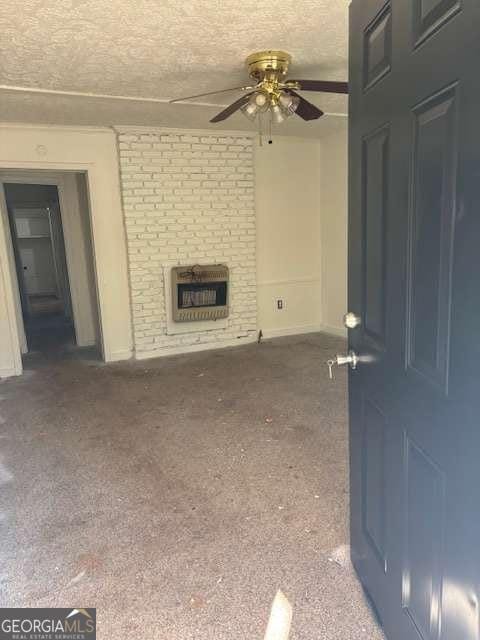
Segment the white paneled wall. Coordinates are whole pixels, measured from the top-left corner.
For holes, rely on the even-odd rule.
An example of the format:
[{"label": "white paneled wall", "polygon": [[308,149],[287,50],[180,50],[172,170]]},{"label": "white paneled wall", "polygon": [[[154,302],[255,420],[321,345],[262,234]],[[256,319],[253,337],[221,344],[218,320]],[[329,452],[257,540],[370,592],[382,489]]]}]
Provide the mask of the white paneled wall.
[{"label": "white paneled wall", "polygon": [[[321,144],[319,140],[281,136],[275,136],[272,144],[256,148],[257,261],[258,267],[258,311],[259,327],[267,338],[276,336],[320,330],[322,321],[321,294],[321,190],[320,185],[321,163]],[[281,300],[282,309],[278,309],[277,300]]]},{"label": "white paneled wall", "polygon": [[[118,138],[121,172],[121,182],[127,237],[135,354],[140,358],[255,340],[257,325],[256,280],[256,242],[254,188],[254,161],[252,139],[244,135],[213,135],[209,132],[151,131],[118,128]],[[230,270],[230,315],[225,327],[212,324],[212,329],[168,336],[166,306],[172,303],[165,296],[164,270],[166,266],[216,263],[226,263]]]}]

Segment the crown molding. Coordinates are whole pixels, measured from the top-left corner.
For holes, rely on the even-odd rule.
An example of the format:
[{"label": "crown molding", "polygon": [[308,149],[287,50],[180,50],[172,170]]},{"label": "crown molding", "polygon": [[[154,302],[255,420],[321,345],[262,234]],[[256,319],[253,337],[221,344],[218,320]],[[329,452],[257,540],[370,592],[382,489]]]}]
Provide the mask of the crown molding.
[{"label": "crown molding", "polygon": [[258,135],[258,131],[226,130],[228,129],[200,128],[178,127],[139,125],[113,125],[112,129],[118,133],[122,133],[135,132],[148,134],[149,133],[157,133],[187,135],[189,134],[194,135],[226,137],[230,136],[235,137],[253,138]]},{"label": "crown molding", "polygon": [[[106,94],[86,92],[60,90],[0,84],[0,91],[7,91],[17,93],[27,93],[68,97],[75,97],[89,99],[97,99],[149,103],[171,105],[170,98],[160,98],[132,96],[117,94]],[[176,100],[175,104],[217,108],[221,108],[226,105],[215,103],[196,101],[180,101]]]},{"label": "crown molding", "polygon": [[[171,105],[170,98],[159,98],[130,96],[114,94],[106,94],[83,92],[58,90],[0,84],[0,91],[6,91],[20,93],[29,93],[43,95],[84,98],[85,99],[97,99],[132,102]],[[229,105],[215,103],[196,101],[176,101],[175,104],[187,106],[213,108],[220,109],[225,108]],[[348,113],[325,112],[324,116],[348,118]]]},{"label": "crown molding", "polygon": [[0,84],[0,90],[16,92],[44,94],[67,96],[90,98],[109,99],[146,102],[161,103],[169,103],[170,98],[161,98],[141,97],[127,96],[119,94],[106,94],[86,92],[60,90],[35,87],[29,87],[14,85],[10,85]]},{"label": "crown molding", "polygon": [[78,125],[65,125],[49,124],[35,123],[13,122],[0,121],[0,129],[16,129],[39,130],[43,130],[47,131],[58,130],[74,132],[97,134],[101,133],[110,135],[115,134],[111,127],[106,126]]}]

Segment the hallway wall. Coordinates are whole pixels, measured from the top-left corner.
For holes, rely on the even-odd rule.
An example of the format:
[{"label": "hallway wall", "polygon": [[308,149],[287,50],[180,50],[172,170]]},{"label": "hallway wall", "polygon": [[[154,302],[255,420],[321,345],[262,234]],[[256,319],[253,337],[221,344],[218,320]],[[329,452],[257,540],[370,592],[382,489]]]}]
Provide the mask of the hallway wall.
[{"label": "hallway wall", "polygon": [[64,231],[65,246],[72,293],[72,303],[75,322],[77,346],[91,346],[99,343],[98,306],[94,269],[88,197],[86,186],[85,175],[78,173],[70,173],[62,176],[64,197],[62,216]]},{"label": "hallway wall", "polygon": [[[51,211],[56,263],[55,268],[50,241],[18,238],[16,242],[19,250],[21,267],[27,266],[27,270],[21,272],[19,277],[25,280],[26,292],[37,293],[58,293],[64,302],[66,316],[74,321],[76,344],[81,347],[100,345],[100,335],[98,323],[98,304],[96,292],[88,195],[85,174],[74,172],[49,173],[30,171],[0,173],[0,179],[4,180],[7,201],[11,210],[30,216],[29,209],[14,208],[28,205],[41,207],[50,206]],[[37,181],[36,185],[26,181]],[[58,273],[58,283],[55,274],[56,269]],[[33,249],[34,255],[28,252]]]},{"label": "hallway wall", "polygon": [[[25,293],[38,294],[51,294],[60,293],[59,282],[57,282],[52,239],[49,219],[46,208],[52,209],[58,202],[57,189],[54,185],[9,183],[4,184],[5,195],[10,214],[10,228],[12,240],[16,245],[19,261],[20,272],[18,276],[25,284]],[[47,238],[35,236],[47,234]]]}]

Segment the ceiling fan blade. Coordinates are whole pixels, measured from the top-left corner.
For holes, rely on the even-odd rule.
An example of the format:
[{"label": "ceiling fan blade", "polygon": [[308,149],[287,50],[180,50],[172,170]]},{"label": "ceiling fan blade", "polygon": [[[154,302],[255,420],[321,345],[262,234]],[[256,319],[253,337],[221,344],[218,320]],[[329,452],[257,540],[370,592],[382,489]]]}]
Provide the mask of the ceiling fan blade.
[{"label": "ceiling fan blade", "polygon": [[289,94],[299,98],[300,101],[297,108],[295,112],[298,116],[307,121],[317,119],[324,115],[324,112],[314,105],[292,90],[286,89]]},{"label": "ceiling fan blade", "polygon": [[253,92],[241,96],[237,101],[236,101],[230,105],[211,119],[210,122],[214,123],[222,121],[226,119],[247,103],[249,99]]},{"label": "ceiling fan blade", "polygon": [[301,90],[308,91],[332,93],[348,94],[348,82],[332,81],[302,80],[290,80],[286,82],[297,83],[297,88]]},{"label": "ceiling fan blade", "polygon": [[243,86],[216,91],[215,91],[183,97],[175,99],[169,100],[170,104],[184,101],[196,98],[214,95],[227,92],[238,91],[242,91],[249,90],[255,88],[252,86]]}]

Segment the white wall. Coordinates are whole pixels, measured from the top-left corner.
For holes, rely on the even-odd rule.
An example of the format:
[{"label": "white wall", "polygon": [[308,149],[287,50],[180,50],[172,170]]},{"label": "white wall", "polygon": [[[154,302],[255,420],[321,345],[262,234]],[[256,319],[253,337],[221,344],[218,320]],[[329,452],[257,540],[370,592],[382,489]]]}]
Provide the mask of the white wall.
[{"label": "white wall", "polygon": [[[256,146],[256,174],[257,244],[258,311],[258,325],[266,337],[320,330],[322,321],[321,224],[321,145],[319,140],[279,136],[274,136],[272,145]],[[276,301],[279,297],[284,301],[284,309],[280,311],[276,309]]]},{"label": "white wall", "polygon": [[[235,338],[254,339],[257,326],[270,336],[324,329],[343,334],[342,317],[346,310],[347,220],[347,134],[346,129],[323,140],[275,136],[273,144],[256,149],[252,165],[251,146],[227,141],[228,134],[216,135],[187,131],[175,133],[186,140],[153,140],[158,131],[122,139],[122,174],[125,217],[121,207],[118,156],[115,136],[110,130],[0,125],[0,170],[12,168],[87,171],[94,241],[93,251],[102,331],[106,361],[128,358],[132,352],[132,304],[136,325],[137,355],[148,356],[175,349],[217,346]],[[204,335],[168,336],[165,331],[164,311],[156,312],[163,292],[163,263],[217,259],[232,262],[231,250],[235,250],[235,269],[246,268],[234,282],[243,308],[234,308],[236,326],[221,336],[214,331]],[[20,353],[12,346],[18,339],[9,263],[4,240],[4,229],[0,229],[0,376],[19,372]],[[170,210],[185,220],[163,221],[174,226],[167,229],[161,219]],[[238,218],[221,221],[238,200]],[[133,254],[149,258],[148,268],[132,259]],[[207,208],[215,212],[213,221],[199,214]],[[284,311],[275,311],[275,299],[284,299]],[[129,231],[130,269],[128,265],[125,225]],[[256,186],[256,212],[253,203],[252,167]],[[197,184],[201,173],[211,185]],[[196,189],[214,190],[213,200],[210,193],[196,193]],[[146,299],[134,299],[138,290]],[[255,235],[257,245],[255,278]],[[193,183],[178,186],[176,181]],[[229,241],[221,241],[228,231]],[[237,140],[247,139],[243,133]]]},{"label": "white wall", "polygon": [[[255,224],[253,146],[251,137],[245,135],[192,131],[124,128],[119,130],[119,145],[123,199],[127,234],[133,318],[135,354],[138,359],[215,347],[255,340],[257,324],[255,256]],[[169,328],[167,309],[172,303],[166,283],[172,265],[225,263],[230,269],[229,317],[224,321],[206,323],[189,323],[188,332],[172,332]]]},{"label": "white wall", "polygon": [[[112,131],[105,129],[79,129],[64,127],[0,125],[0,169],[46,169],[51,170],[87,171],[90,201],[95,265],[104,356],[106,362],[130,358],[132,351],[131,318],[125,232],[120,196],[119,169],[115,135]],[[0,376],[19,374],[20,353],[12,281],[5,238],[4,220],[2,218],[0,233],[0,326],[3,343],[0,349]]]},{"label": "white wall", "polygon": [[[81,244],[80,260],[76,265],[79,272],[77,278],[82,280],[83,307],[81,311],[84,315],[84,320],[82,324],[84,329],[83,346],[101,344],[101,339],[98,314],[98,307],[97,290],[95,276],[95,266],[90,219],[90,206],[86,175],[77,173],[75,177],[75,189],[78,199],[78,230],[74,225],[70,230]],[[77,335],[77,343],[79,343]]]},{"label": "white wall", "polygon": [[[184,345],[186,349],[194,343],[221,343],[226,338],[225,331],[193,334],[181,338],[166,335],[162,266],[166,263],[178,263],[189,259],[222,258],[230,256],[232,247],[227,239],[218,249],[212,234],[228,233],[237,244],[236,249],[247,258],[255,240],[248,229],[252,219],[251,208],[246,221],[235,230],[236,204],[235,197],[243,198],[246,208],[250,194],[248,157],[249,149],[242,149],[242,135],[228,142],[228,137],[185,131],[167,133],[127,128],[120,131],[124,204],[129,242],[130,271],[137,354],[154,355]],[[275,136],[272,145],[259,146],[256,140],[254,160],[257,282],[257,326],[266,337],[322,330],[345,336],[342,319],[346,309],[347,254],[347,120],[343,130],[323,140]],[[233,212],[223,231],[217,228],[207,212],[209,203],[218,208],[228,206]],[[239,310],[250,337],[253,298]],[[233,175],[222,185],[227,161],[238,168],[242,175]],[[209,176],[210,185],[204,185],[202,176],[213,168],[218,173]],[[283,299],[284,310],[277,310],[276,301]],[[255,287],[249,274],[247,278],[252,294]],[[249,271],[249,261],[243,265]]]},{"label": "white wall", "polygon": [[346,117],[344,129],[326,138],[321,140],[321,200],[322,284],[322,324],[325,331],[341,335],[346,335],[342,320],[343,316],[347,311],[347,265],[348,193],[348,130]]},{"label": "white wall", "polygon": [[67,262],[77,345],[82,347],[100,344],[98,322],[98,306],[94,274],[94,263],[91,238],[90,215],[84,174],[72,173],[61,174],[57,177],[60,190],[61,204],[61,212],[66,258]]}]

